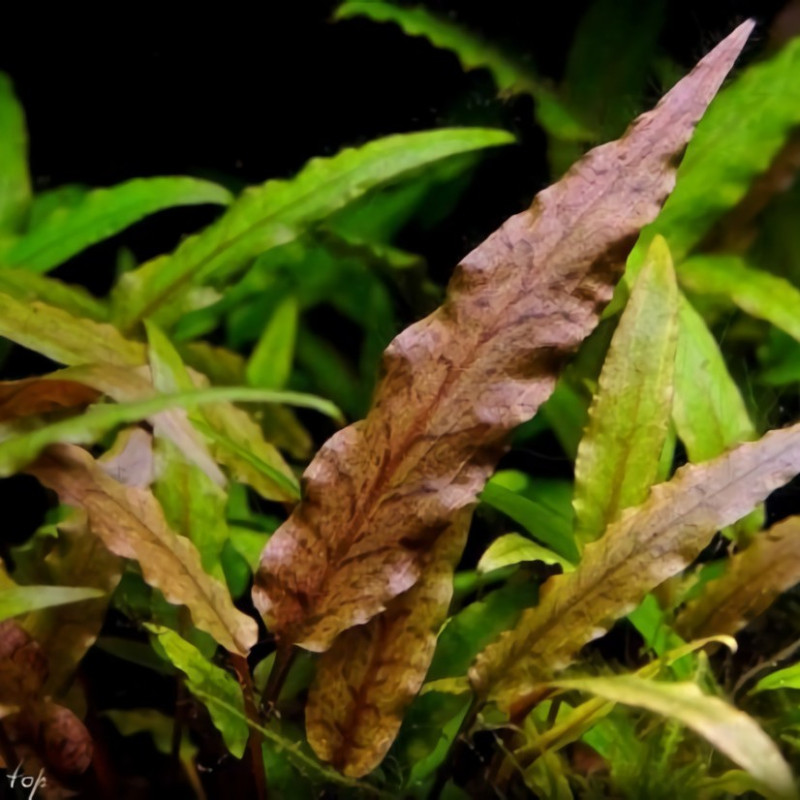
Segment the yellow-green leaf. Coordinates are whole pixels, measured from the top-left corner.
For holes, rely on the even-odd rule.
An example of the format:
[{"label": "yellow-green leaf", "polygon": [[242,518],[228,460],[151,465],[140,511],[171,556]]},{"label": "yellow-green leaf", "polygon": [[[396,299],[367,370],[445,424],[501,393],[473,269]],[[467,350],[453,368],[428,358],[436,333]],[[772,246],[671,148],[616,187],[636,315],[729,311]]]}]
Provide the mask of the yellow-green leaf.
[{"label": "yellow-green leaf", "polygon": [[673,376],[678,330],[677,325],[678,291],[670,254],[663,237],[655,237],[612,340],[599,379],[599,385],[589,410],[589,422],[579,445],[575,468],[575,539],[582,545],[597,539],[622,510],[642,502],[657,477],[660,457],[668,433],[672,402]]},{"label": "yellow-green leaf", "polygon": [[631,674],[611,677],[586,678],[553,682],[559,688],[590,693],[610,701],[643,708],[682,723],[706,739],[719,750],[758,780],[769,797],[787,799],[799,797],[791,770],[783,758],[776,744],[766,735],[753,718],[718,697],[705,695],[695,683],[671,683],[644,679]]}]

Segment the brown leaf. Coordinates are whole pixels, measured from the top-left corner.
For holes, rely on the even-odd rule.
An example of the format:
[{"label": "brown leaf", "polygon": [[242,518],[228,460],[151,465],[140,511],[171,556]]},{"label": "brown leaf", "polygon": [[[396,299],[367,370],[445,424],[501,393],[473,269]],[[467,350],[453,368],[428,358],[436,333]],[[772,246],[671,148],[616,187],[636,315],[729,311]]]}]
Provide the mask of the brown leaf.
[{"label": "brown leaf", "polygon": [[438,631],[446,618],[453,590],[453,566],[462,551],[468,530],[470,514],[462,512],[459,519],[437,540],[421,579],[412,589],[391,601],[386,611],[366,624],[349,629],[340,635],[318,662],[306,709],[306,727],[308,740],[318,757],[333,764],[346,775],[360,778],[378,765],[396,737],[406,708],[421,688],[435,649]]},{"label": "brown leaf", "polygon": [[319,452],[305,473],[305,499],[265,547],[253,594],[255,603],[279,639],[324,652],[342,630],[368,621],[419,579],[426,555],[458,511],[471,506],[504,448],[508,431],[532,416],[552,391],[560,367],[597,323],[599,313],[609,300],[640,228],[654,219],[675,181],[675,166],[697,122],[738,55],[753,27],[751,21],[739,27],[648,113],[636,120],[622,140],[593,149],[558,183],[539,194],[530,209],[513,217],[461,262],[452,280],[444,306],[403,332],[391,343],[384,356],[384,375],[368,418],[335,434]]},{"label": "brown leaf", "polygon": [[42,754],[47,764],[57,775],[64,776],[83,773],[91,763],[93,749],[92,740],[86,728],[71,710],[48,701],[46,701],[37,706],[37,717],[40,725],[39,734],[42,747]]},{"label": "brown leaf", "polygon": [[169,602],[186,605],[196,626],[210,634],[228,651],[246,654],[258,638],[256,621],[235,609],[226,587],[203,571],[197,549],[190,540],[173,532],[168,526],[160,506],[150,491],[124,486],[109,477],[87,452],[76,446],[58,445],[49,448],[43,456],[27,469],[45,485],[57,492],[62,502],[86,510],[91,532],[101,539],[107,549],[118,556],[138,560],[146,582],[160,590]]},{"label": "brown leaf", "polygon": [[681,636],[691,639],[717,634],[735,634],[757,616],[765,612],[780,594],[800,582],[800,517],[795,516],[784,520],[756,536],[751,545],[731,558],[724,573],[720,578],[705,585],[701,594],[687,605],[677,618],[676,627]]},{"label": "brown leaf", "polygon": [[669,482],[656,485],[644,505],[625,511],[619,520],[608,527],[603,538],[586,546],[582,562],[574,572],[549,579],[544,585],[539,606],[524,612],[516,628],[502,635],[478,656],[470,670],[471,685],[482,698],[492,700],[505,711],[511,710],[515,703],[535,694],[541,682],[568,665],[582,645],[604,634],[613,622],[631,611],[651,589],[684,569],[702,551],[717,530],[742,518],[773,491],[800,472],[800,424],[769,433],[756,442],[743,444],[712,461],[684,466]]},{"label": "brown leaf", "polygon": [[93,388],[76,381],[41,378],[32,378],[23,380],[4,382],[0,383],[0,423],[22,417],[47,413],[60,409],[80,407],[94,402],[99,396],[99,392]]},{"label": "brown leaf", "polygon": [[39,646],[25,630],[16,622],[12,620],[0,621],[0,704],[21,705],[37,694],[46,680],[48,672],[47,661]]}]

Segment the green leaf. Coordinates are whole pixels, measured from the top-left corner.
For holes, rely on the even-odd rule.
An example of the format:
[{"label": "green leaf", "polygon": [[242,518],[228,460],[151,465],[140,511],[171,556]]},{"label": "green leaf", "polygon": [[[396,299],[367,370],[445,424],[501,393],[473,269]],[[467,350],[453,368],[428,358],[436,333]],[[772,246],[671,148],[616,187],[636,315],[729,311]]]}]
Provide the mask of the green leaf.
[{"label": "green leaf", "polygon": [[0,244],[6,234],[16,232],[25,222],[31,199],[31,188],[27,162],[27,135],[24,114],[14,93],[11,81],[5,74],[0,73]]},{"label": "green leaf", "polygon": [[171,256],[157,259],[122,277],[113,296],[117,312],[116,317],[123,329],[128,329],[142,319],[155,314],[162,324],[177,320],[183,312],[180,300],[190,286],[227,278],[239,271],[258,255],[274,247],[293,241],[310,225],[325,219],[373,189],[442,159],[461,153],[511,143],[514,137],[502,130],[468,128],[440,130],[387,137],[369,143],[357,149],[346,149],[334,157],[313,159],[290,181],[273,180],[245,191],[221,218],[198,235],[185,239]]},{"label": "green leaf", "polygon": [[685,446],[690,460],[694,462],[705,461],[718,455],[737,443],[755,438],[756,432],[738,388],[728,370],[718,345],[703,319],[682,295],[679,304],[679,329],[675,368],[675,389],[673,401],[673,419],[678,435]]},{"label": "green leaf", "polygon": [[52,189],[36,193],[32,200],[26,232],[30,232],[45,223],[49,217],[62,211],[66,208],[71,208],[80,204],[91,190],[90,187],[80,184],[65,184]]},{"label": "green leaf", "polygon": [[100,322],[107,321],[109,314],[106,305],[92,296],[89,292],[79,286],[72,286],[55,279],[22,269],[0,268],[0,292],[7,294],[17,300],[28,304],[34,301],[41,301],[64,310],[77,317],[83,317]]},{"label": "green leaf", "polygon": [[487,573],[495,570],[525,562],[533,562],[538,561],[547,564],[559,564],[565,572],[574,569],[574,565],[550,550],[534,542],[530,538],[514,533],[502,535],[493,542],[482,555],[477,567],[478,573]]},{"label": "green leaf", "polygon": [[139,402],[98,405],[91,406],[83,415],[56,422],[34,430],[22,432],[0,442],[0,477],[6,477],[18,471],[33,460],[45,448],[54,443],[91,444],[120,425],[137,422],[167,409],[177,407],[188,408],[225,401],[284,403],[311,408],[338,419],[338,410],[330,403],[314,396],[291,392],[256,389],[248,387],[214,387],[169,395],[153,397]]},{"label": "green leaf", "polygon": [[26,348],[42,354],[54,361],[69,365],[78,365],[90,363],[103,363],[126,367],[145,364],[145,350],[143,344],[125,339],[114,326],[75,316],[60,308],[40,302],[22,302],[7,294],[0,292],[0,335]]},{"label": "green leaf", "polygon": [[205,702],[205,695],[211,695],[231,707],[231,712],[222,704],[206,703],[213,722],[222,735],[228,750],[237,758],[242,758],[249,735],[249,729],[244,717],[244,702],[241,689],[235,678],[224,670],[208,661],[195,647],[170,629],[146,623],[145,627],[153,634],[154,646],[163,657],[186,675],[186,684],[190,692]]},{"label": "green leaf", "polygon": [[587,692],[610,701],[639,707],[681,722],[704,738],[760,782],[768,796],[778,798],[797,798],[798,794],[791,771],[777,747],[752,718],[719,698],[703,694],[698,686],[692,683],[669,683],[644,679],[633,675],[556,681],[552,684],[563,689]]},{"label": "green leaf", "polygon": [[264,328],[248,362],[246,370],[247,382],[252,386],[273,389],[280,389],[286,386],[290,375],[294,358],[295,341],[298,327],[299,310],[296,298],[288,295],[276,308]]},{"label": "green leaf", "polygon": [[425,37],[433,46],[455,53],[464,69],[487,68],[501,93],[529,93],[537,102],[537,117],[541,125],[554,136],[569,140],[586,140],[592,138],[592,134],[546,84],[525,65],[512,58],[503,50],[494,46],[450,21],[437,16],[420,7],[414,8],[402,7],[378,0],[349,0],[336,9],[335,18],[340,20],[362,15],[376,22],[394,22],[408,35]]},{"label": "green leaf", "polygon": [[618,517],[621,511],[642,502],[657,478],[660,458],[668,433],[672,400],[673,375],[677,338],[678,290],[669,251],[663,238],[656,237],[613,337],[589,412],[589,422],[579,445],[575,468],[575,539],[582,545],[599,538],[609,523]]},{"label": "green leaf", "polygon": [[[200,553],[203,569],[214,577],[223,578],[221,561],[222,551],[229,537],[225,516],[227,496],[224,490],[198,467],[186,460],[174,443],[159,434],[159,427],[155,425],[157,479],[152,489],[161,506],[170,527],[192,540]],[[151,371],[155,389],[163,394],[191,387],[191,379],[177,353],[165,337],[155,326],[147,323]]]},{"label": "green leaf", "polygon": [[14,586],[10,588],[0,588],[0,621],[36,610],[67,604],[100,597],[106,593],[96,589],[82,587],[42,586],[28,585],[30,586]]},{"label": "green leaf", "polygon": [[756,693],[764,691],[771,691],[781,689],[800,689],[800,662],[783,669],[777,670],[762,678],[751,691],[751,693]]},{"label": "green leaf", "polygon": [[93,244],[116,234],[152,213],[175,206],[203,204],[208,203],[226,205],[231,201],[230,192],[217,184],[188,177],[137,178],[110,188],[91,190],[76,203],[53,211],[36,227],[24,235],[0,256],[0,261],[6,266],[19,266],[37,272],[47,272]]},{"label": "green leaf", "polygon": [[653,237],[658,233],[666,237],[676,263],[682,261],[698,244],[716,221],[743,198],[754,179],[768,168],[791,132],[800,122],[800,38],[793,38],[773,57],[745,69],[730,86],[720,92],[699,124],[678,173],[677,184],[658,218],[644,230],[628,262],[628,279],[633,278]]},{"label": "green leaf", "polygon": [[664,16],[664,0],[655,0],[645,3],[634,0],[595,0],[581,19],[569,54],[561,93],[570,108],[580,110],[581,116],[598,134],[602,140],[615,139],[626,127],[633,112],[640,103],[642,93],[647,84],[650,65],[654,58],[658,36]]},{"label": "green leaf", "polygon": [[554,516],[551,509],[549,514],[544,500],[530,498],[505,488],[495,475],[488,483],[480,495],[481,501],[500,511],[525,528],[532,536],[545,544],[561,557],[572,563],[578,563],[579,553],[570,528],[564,524],[564,517]]},{"label": "green leaf", "polygon": [[692,257],[681,265],[679,276],[681,284],[686,288],[698,294],[723,296],[750,315],[767,321],[800,342],[800,291],[785,279],[761,270],[750,268],[744,259],[736,256],[704,256]]}]

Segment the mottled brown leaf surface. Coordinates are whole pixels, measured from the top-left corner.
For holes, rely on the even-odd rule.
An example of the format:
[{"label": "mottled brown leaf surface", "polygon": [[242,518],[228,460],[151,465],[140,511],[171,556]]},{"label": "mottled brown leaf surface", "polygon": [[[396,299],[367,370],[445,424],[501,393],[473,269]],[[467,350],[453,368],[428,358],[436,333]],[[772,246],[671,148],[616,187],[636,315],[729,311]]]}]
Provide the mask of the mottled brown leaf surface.
[{"label": "mottled brown leaf surface", "polygon": [[147,583],[159,589],[169,602],[186,605],[196,626],[210,634],[228,651],[246,654],[255,642],[258,630],[255,621],[235,608],[226,587],[203,571],[197,549],[190,540],[177,534],[168,527],[162,510],[151,491],[124,486],[112,479],[84,449],[70,445],[58,445],[49,448],[43,456],[26,470],[58,494],[63,503],[81,508],[86,512],[90,531],[100,539],[108,550],[118,556],[137,560]]},{"label": "mottled brown leaf surface", "polygon": [[549,579],[544,585],[539,606],[524,612],[516,628],[502,635],[479,655],[470,670],[470,681],[479,696],[496,702],[503,710],[511,710],[517,700],[533,693],[542,682],[568,665],[582,645],[604,634],[613,622],[633,610],[647,592],[681,571],[697,557],[717,530],[740,519],[777,488],[800,472],[800,424],[769,433],[757,442],[743,444],[712,461],[682,467],[671,481],[654,486],[646,503],[624,512],[619,520],[608,527],[603,538],[586,546],[582,562],[574,572]]},{"label": "mottled brown leaf surface", "polygon": [[428,552],[459,510],[471,506],[506,445],[507,432],[533,415],[552,391],[560,367],[595,325],[610,297],[640,228],[654,219],[674,184],[675,167],[695,126],[748,38],[753,23],[745,23],[726,39],[648,113],[637,119],[622,140],[593,149],[559,182],[539,194],[530,209],[513,217],[461,262],[452,280],[443,307],[398,335],[385,352],[382,377],[368,418],[335,434],[320,451],[305,473],[305,499],[266,546],[254,590],[254,601],[279,640],[324,652],[342,630],[367,622],[418,580]]},{"label": "mottled brown leaf surface", "polygon": [[57,410],[85,406],[95,401],[100,393],[91,387],[75,381],[40,378],[32,378],[23,380],[0,383],[0,422],[5,422],[22,417],[47,413]]},{"label": "mottled brown leaf surface", "polygon": [[780,522],[756,536],[751,545],[731,558],[723,575],[718,579],[706,584],[699,596],[687,605],[678,617],[676,628],[683,637],[691,639],[714,634],[735,634],[756,617],[765,612],[781,593],[791,588],[800,581],[800,517],[791,517]]},{"label": "mottled brown leaf surface", "polygon": [[446,618],[453,591],[453,566],[464,547],[471,514],[462,512],[457,520],[438,538],[419,582],[410,590],[391,601],[386,611],[366,624],[352,628],[339,636],[331,649],[320,657],[306,707],[306,726],[309,743],[320,758],[331,763],[349,777],[362,777],[378,765],[396,737],[406,708],[421,688],[435,649],[438,631]]},{"label": "mottled brown leaf surface", "polygon": [[44,763],[46,768],[61,777],[80,773],[88,769],[92,756],[92,741],[86,728],[73,712],[45,697],[45,684],[48,674],[47,660],[38,643],[13,620],[0,623],[0,705],[15,705],[18,710],[4,718],[2,724],[11,742],[20,755],[32,750]]}]

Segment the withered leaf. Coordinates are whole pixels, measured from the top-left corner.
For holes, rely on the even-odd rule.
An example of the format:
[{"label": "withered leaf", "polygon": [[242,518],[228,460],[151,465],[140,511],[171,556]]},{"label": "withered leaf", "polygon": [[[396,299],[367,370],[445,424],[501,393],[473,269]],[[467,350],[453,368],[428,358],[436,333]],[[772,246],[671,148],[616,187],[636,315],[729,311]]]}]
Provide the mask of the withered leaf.
[{"label": "withered leaf", "polygon": [[637,119],[621,140],[596,148],[575,165],[560,182],[540,193],[529,210],[514,216],[458,265],[443,307],[398,335],[384,354],[384,373],[368,418],[337,433],[322,448],[305,473],[305,499],[265,547],[253,594],[255,603],[278,639],[324,652],[343,629],[367,622],[419,579],[428,552],[459,510],[471,506],[505,447],[507,432],[531,417],[550,394],[561,365],[596,324],[641,227],[654,219],[674,184],[676,164],[696,124],[734,62],[754,25],[747,21],[718,46],[649,113]]},{"label": "withered leaf", "polygon": [[0,422],[4,422],[22,417],[47,413],[57,410],[84,406],[95,401],[100,393],[91,387],[76,381],[41,378],[31,378],[17,381],[0,382]]},{"label": "withered leaf", "polygon": [[705,585],[700,595],[689,603],[678,616],[676,628],[685,639],[714,634],[735,634],[753,619],[767,610],[780,594],[800,582],[800,516],[785,519],[755,537],[751,545],[728,560],[725,572],[721,577]]},{"label": "withered leaf", "polygon": [[645,594],[670,577],[682,571],[702,551],[717,530],[740,519],[773,491],[800,472],[800,424],[782,430],[772,431],[756,442],[743,444],[712,461],[681,468],[671,481],[654,486],[646,503],[629,510],[607,528],[603,538],[586,546],[581,564],[574,572],[550,578],[544,585],[539,606],[524,612],[516,628],[503,634],[479,655],[470,670],[470,682],[479,696],[493,701],[505,711],[513,709],[515,702],[536,691],[541,682],[568,665],[582,645],[604,634],[614,621],[634,609]]},{"label": "withered leaf", "polygon": [[391,601],[386,611],[366,624],[344,631],[319,661],[306,708],[306,727],[308,740],[317,755],[351,777],[362,777],[378,765],[396,737],[406,708],[421,688],[435,649],[438,631],[445,620],[452,595],[453,567],[463,548],[472,514],[462,511],[459,518],[438,538],[419,582],[410,590]]},{"label": "withered leaf", "polygon": [[246,654],[255,642],[258,630],[255,621],[235,608],[227,590],[221,583],[203,571],[197,549],[189,539],[178,535],[167,526],[162,509],[150,491],[125,486],[116,482],[81,448],[70,445],[55,445],[26,470],[58,494],[63,503],[79,507],[86,512],[91,532],[101,539],[106,548],[115,555],[139,561],[145,581],[160,590],[169,602],[187,606],[197,627],[210,634],[229,651]]},{"label": "withered leaf", "polygon": [[44,683],[48,673],[47,661],[39,646],[25,630],[14,620],[0,621],[0,704],[17,705],[23,703],[27,698],[36,694]]}]

